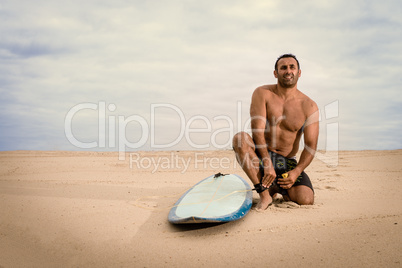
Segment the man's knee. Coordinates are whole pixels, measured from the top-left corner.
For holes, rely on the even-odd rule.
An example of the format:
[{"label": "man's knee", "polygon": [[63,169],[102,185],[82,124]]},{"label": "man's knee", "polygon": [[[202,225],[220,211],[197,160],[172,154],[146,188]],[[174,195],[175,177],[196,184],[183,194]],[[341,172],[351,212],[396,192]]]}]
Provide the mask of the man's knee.
[{"label": "man's knee", "polygon": [[291,200],[295,202],[300,205],[313,205],[314,203],[314,193],[312,189],[306,186],[302,185],[300,186],[292,187],[292,188],[288,190],[289,195]]},{"label": "man's knee", "polygon": [[299,196],[298,199],[297,203],[300,205],[313,205],[314,203],[314,195],[308,195],[304,196]]},{"label": "man's knee", "polygon": [[232,141],[232,145],[234,150],[238,150],[239,149],[247,147],[245,146],[252,147],[253,143],[252,139],[249,134],[248,134],[245,132],[240,132],[236,134],[235,134]]}]

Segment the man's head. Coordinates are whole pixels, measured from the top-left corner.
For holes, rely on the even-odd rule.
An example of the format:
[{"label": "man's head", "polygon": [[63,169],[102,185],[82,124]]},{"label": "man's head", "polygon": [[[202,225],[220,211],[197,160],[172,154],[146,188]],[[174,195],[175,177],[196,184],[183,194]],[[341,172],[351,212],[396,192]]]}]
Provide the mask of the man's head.
[{"label": "man's head", "polygon": [[275,63],[275,70],[278,71],[278,63],[281,59],[286,58],[291,58],[295,59],[296,63],[297,61],[297,65],[298,69],[300,69],[300,65],[298,60],[295,55],[291,54],[284,54],[280,56],[279,56]]},{"label": "man's head", "polygon": [[294,55],[290,54],[284,54],[278,58],[275,64],[274,76],[278,79],[278,83],[281,87],[286,88],[292,88],[296,86],[297,86],[298,79],[301,75],[301,72],[299,63],[297,59]]}]

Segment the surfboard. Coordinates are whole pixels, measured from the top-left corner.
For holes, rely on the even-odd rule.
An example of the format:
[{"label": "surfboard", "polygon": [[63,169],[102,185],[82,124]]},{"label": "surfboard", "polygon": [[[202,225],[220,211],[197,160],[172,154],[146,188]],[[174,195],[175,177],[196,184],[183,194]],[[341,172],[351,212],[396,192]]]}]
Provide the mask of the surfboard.
[{"label": "surfboard", "polygon": [[237,220],[245,216],[250,210],[252,203],[252,193],[251,188],[245,180],[236,174],[229,174],[225,175],[218,173],[202,180],[183,194],[170,210],[168,217],[169,222],[175,224],[201,223],[226,222]]}]

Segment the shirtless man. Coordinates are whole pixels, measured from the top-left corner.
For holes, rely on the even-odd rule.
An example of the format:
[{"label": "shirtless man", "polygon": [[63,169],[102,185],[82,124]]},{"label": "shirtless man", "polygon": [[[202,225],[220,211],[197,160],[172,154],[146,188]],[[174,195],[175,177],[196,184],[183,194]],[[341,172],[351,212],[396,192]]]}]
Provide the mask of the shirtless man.
[{"label": "shirtless man", "polygon": [[[260,200],[256,207],[257,210],[265,210],[272,202],[272,196],[278,193],[282,194],[285,200],[290,200],[302,205],[310,205],[314,203],[314,192],[309,178],[303,170],[312,162],[316,150],[319,130],[319,113],[316,103],[307,96],[298,90],[297,85],[298,79],[301,75],[300,64],[293,54],[286,54],[279,57],[275,64],[274,76],[277,80],[277,84],[260,86],[254,91],[250,109],[252,136],[244,132],[237,133],[233,139],[233,147],[238,161],[260,195]],[[298,163],[295,158],[303,132],[304,134],[304,147]]]}]

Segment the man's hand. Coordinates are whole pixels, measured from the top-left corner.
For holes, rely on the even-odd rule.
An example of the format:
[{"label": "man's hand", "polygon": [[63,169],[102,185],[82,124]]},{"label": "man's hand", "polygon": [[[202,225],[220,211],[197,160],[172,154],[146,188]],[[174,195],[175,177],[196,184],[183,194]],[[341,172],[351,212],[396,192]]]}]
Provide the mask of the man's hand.
[{"label": "man's hand", "polygon": [[281,188],[286,189],[290,189],[296,181],[298,177],[300,174],[297,173],[292,170],[286,173],[282,174],[282,178],[278,178],[278,184]]},{"label": "man's hand", "polygon": [[267,188],[273,183],[276,177],[276,173],[274,167],[273,169],[272,165],[268,165],[270,166],[264,166],[264,176],[261,181],[262,186],[263,186]]}]

